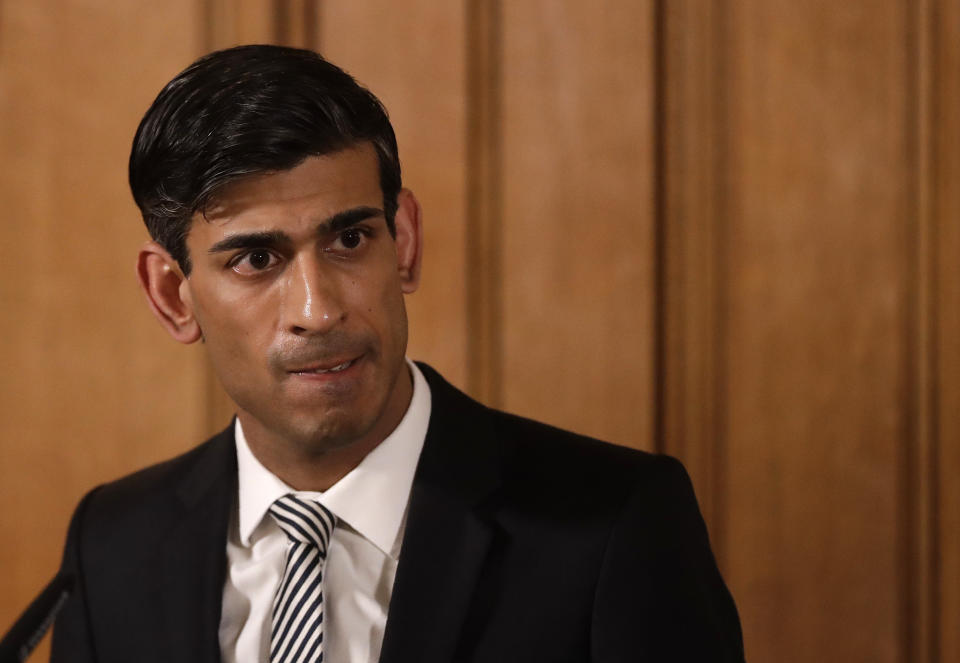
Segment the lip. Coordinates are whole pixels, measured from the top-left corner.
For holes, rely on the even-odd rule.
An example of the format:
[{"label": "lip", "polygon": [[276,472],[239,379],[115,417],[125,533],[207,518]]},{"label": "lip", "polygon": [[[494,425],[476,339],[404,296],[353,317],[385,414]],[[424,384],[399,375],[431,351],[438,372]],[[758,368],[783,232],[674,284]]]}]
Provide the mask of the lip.
[{"label": "lip", "polygon": [[360,355],[352,358],[341,358],[314,362],[288,370],[287,373],[293,376],[314,379],[333,379],[353,372],[362,359],[364,355]]}]

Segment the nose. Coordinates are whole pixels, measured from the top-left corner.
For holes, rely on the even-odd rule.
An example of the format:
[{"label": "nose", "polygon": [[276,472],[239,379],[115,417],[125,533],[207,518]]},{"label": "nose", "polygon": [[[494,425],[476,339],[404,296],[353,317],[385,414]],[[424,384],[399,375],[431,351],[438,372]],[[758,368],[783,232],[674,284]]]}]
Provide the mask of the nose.
[{"label": "nose", "polygon": [[296,258],[287,271],[287,278],[282,307],[282,325],[287,331],[297,335],[305,336],[323,334],[333,329],[346,318],[346,310],[342,303],[341,295],[337,281],[332,275],[325,272],[322,262],[313,256],[301,255]]}]

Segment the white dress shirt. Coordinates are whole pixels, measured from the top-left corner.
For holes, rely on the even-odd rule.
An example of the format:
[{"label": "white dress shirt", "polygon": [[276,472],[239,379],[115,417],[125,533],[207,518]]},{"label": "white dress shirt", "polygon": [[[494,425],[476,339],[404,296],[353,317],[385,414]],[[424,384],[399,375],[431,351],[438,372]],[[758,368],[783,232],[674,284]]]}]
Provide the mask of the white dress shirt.
[{"label": "white dress shirt", "polygon": [[337,517],[323,574],[324,616],[324,660],[333,663],[376,663],[379,658],[404,529],[413,476],[427,430],[431,409],[431,392],[419,368],[407,360],[413,379],[413,395],[407,411],[396,429],[345,476],[323,493],[295,491],[264,467],[251,453],[238,419],[235,425],[239,489],[229,527],[227,547],[227,575],[224,587],[219,637],[223,663],[268,662],[272,601],[283,572],[287,538],[267,512],[273,501],[288,493],[319,501]]}]

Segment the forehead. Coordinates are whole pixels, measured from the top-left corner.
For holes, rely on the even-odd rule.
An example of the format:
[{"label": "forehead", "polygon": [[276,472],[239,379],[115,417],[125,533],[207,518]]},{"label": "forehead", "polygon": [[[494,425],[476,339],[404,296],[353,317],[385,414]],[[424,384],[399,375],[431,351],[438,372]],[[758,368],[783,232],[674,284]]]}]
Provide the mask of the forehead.
[{"label": "forehead", "polygon": [[382,204],[378,162],[374,148],[368,142],[330,154],[309,157],[290,170],[249,176],[226,185],[212,198],[203,214],[205,225],[218,226],[228,225],[232,227],[268,223],[308,222],[315,218],[326,218],[342,210],[361,205],[378,206]]}]

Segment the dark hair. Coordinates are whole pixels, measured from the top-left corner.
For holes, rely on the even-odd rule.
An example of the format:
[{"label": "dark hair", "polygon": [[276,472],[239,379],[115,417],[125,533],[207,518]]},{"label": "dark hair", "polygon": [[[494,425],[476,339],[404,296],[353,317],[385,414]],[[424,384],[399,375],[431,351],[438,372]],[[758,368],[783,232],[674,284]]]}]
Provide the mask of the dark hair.
[{"label": "dark hair", "polygon": [[135,136],[129,162],[129,185],[152,238],[163,246],[189,275],[191,265],[185,242],[193,214],[203,212],[208,201],[223,185],[247,175],[290,170],[308,157],[327,154],[369,141],[376,150],[387,227],[393,233],[401,175],[395,135],[384,108],[378,99],[348,74],[312,51],[269,45],[247,45],[214,52],[197,60],[164,87],[142,119]]}]

